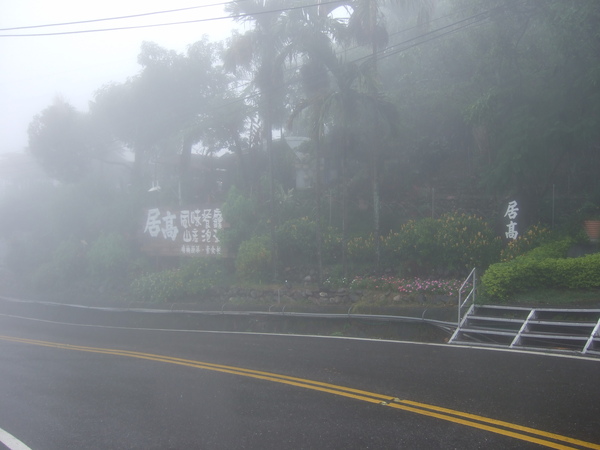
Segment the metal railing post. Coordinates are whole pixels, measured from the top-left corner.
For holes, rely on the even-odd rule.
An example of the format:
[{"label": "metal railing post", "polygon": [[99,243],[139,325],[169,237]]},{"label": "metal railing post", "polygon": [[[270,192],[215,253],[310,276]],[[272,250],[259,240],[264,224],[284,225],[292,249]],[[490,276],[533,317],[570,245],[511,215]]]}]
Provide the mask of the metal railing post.
[{"label": "metal railing post", "polygon": [[[472,298],[472,302],[475,303],[476,279],[476,269],[474,267],[459,289],[458,298],[458,310],[457,325],[460,326],[462,319],[462,312],[463,305],[467,303],[470,298]],[[462,293],[465,286],[471,278],[472,280],[472,288],[463,303],[462,298]]]}]

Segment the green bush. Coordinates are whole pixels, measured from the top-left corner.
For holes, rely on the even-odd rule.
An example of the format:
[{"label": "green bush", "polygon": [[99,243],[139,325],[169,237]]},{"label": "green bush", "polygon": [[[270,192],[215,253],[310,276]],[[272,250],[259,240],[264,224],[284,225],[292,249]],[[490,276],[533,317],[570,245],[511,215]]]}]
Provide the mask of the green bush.
[{"label": "green bush", "polygon": [[435,259],[437,264],[447,268],[454,273],[459,273],[474,267],[485,268],[498,259],[501,245],[501,239],[495,235],[491,227],[482,219],[476,216],[464,214],[445,214],[438,220],[439,228],[437,232],[436,239],[441,248],[441,254]]},{"label": "green bush", "polygon": [[348,240],[347,245],[347,253],[349,261],[356,263],[374,263],[376,259],[375,240],[373,234],[371,234],[366,237],[356,236]]},{"label": "green bush", "polygon": [[180,300],[184,297],[186,292],[181,271],[177,269],[170,270],[153,273],[142,276],[136,279],[131,283],[130,290],[132,299],[138,301],[155,303],[166,302],[172,302]]},{"label": "green bush", "polygon": [[276,234],[279,262],[285,266],[315,264],[316,260],[317,247],[316,242],[316,223],[307,217],[290,220],[277,227]]},{"label": "green bush", "polygon": [[342,244],[341,246],[342,239],[340,231],[334,227],[329,226],[324,228],[322,234],[322,256],[325,263],[333,264],[341,261]]},{"label": "green bush", "polygon": [[255,236],[241,244],[235,261],[236,275],[240,280],[249,281],[256,281],[260,282],[268,280],[270,277],[272,264],[270,244],[268,236]]},{"label": "green bush", "polygon": [[187,260],[179,268],[143,275],[135,279],[130,286],[131,297],[135,300],[154,303],[182,301],[186,300],[204,298],[214,293],[216,288],[224,285],[227,281],[226,260],[217,258],[205,258],[200,257]]},{"label": "green bush", "polygon": [[502,249],[500,256],[500,261],[506,262],[526,253],[534,248],[538,247],[543,244],[548,242],[551,238],[551,231],[548,229],[539,225],[531,226],[524,234],[519,235],[517,239],[511,240],[507,243],[506,247]]},{"label": "green bush", "polygon": [[384,264],[400,266],[402,273],[423,276],[438,273],[446,275],[461,275],[474,267],[484,268],[497,259],[500,251],[501,242],[500,238],[495,236],[490,226],[481,218],[464,214],[446,214],[437,219],[427,218],[416,221],[410,221],[403,225],[398,232],[393,232],[382,239],[382,253]]},{"label": "green bush", "polygon": [[39,291],[62,289],[66,288],[72,284],[80,281],[85,277],[86,271],[85,244],[75,239],[69,239],[60,243],[54,251],[52,255],[51,261],[42,264],[33,271],[32,276],[32,286]]},{"label": "green bush", "polygon": [[204,297],[213,293],[215,289],[224,285],[227,283],[226,260],[219,258],[193,258],[183,264],[179,271],[182,279],[183,287],[186,296],[195,298]]},{"label": "green bush", "polygon": [[568,249],[573,241],[568,238],[541,246],[508,262],[503,262],[490,266],[481,279],[484,295],[491,299],[498,300],[506,300],[510,295],[520,292],[536,289],[547,288],[588,289],[600,287],[600,253],[577,258],[565,258]]},{"label": "green bush", "polygon": [[121,235],[114,233],[106,235],[102,235],[93,242],[87,254],[88,270],[94,282],[102,283],[119,284],[127,279],[131,257],[128,245],[125,239]]},{"label": "green bush", "polygon": [[524,255],[525,257],[538,260],[552,258],[566,258],[568,250],[572,246],[574,242],[571,238],[567,237],[559,240],[542,245],[531,250]]},{"label": "green bush", "polygon": [[242,242],[251,238],[260,229],[264,229],[264,224],[261,223],[261,218],[257,203],[251,198],[246,196],[234,186],[229,191],[227,198],[222,207],[223,218],[230,226],[219,230],[219,237],[224,246],[229,254],[235,254]]},{"label": "green bush", "polygon": [[431,218],[426,218],[417,221],[412,220],[403,225],[398,233],[392,235],[384,241],[384,246],[386,253],[390,253],[394,259],[399,263],[404,273],[415,275],[423,275],[431,273],[436,266],[436,255],[440,254],[441,247],[436,237],[438,226],[437,221]]}]

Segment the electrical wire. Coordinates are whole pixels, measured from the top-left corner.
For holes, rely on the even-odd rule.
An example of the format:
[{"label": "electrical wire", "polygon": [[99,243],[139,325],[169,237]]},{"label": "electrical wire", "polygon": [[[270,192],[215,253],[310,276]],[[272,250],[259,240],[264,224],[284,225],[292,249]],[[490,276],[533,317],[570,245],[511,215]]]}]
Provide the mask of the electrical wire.
[{"label": "electrical wire", "polygon": [[[390,52],[389,47],[378,51],[376,55],[381,59],[407,51],[418,46],[449,35],[475,25],[483,23],[489,18],[489,14],[499,8],[494,8],[473,15],[450,24],[395,44],[391,47],[399,47],[411,43],[411,45],[400,48]],[[261,94],[257,92],[233,100],[223,105],[222,108],[236,104],[245,102],[254,98]],[[365,56],[359,57],[349,61],[349,63],[359,63],[372,58],[372,53]],[[441,31],[476,18],[476,20],[460,27],[438,34]],[[278,86],[279,89],[294,85],[298,80],[289,80],[282,85]],[[240,86],[247,87],[252,84],[252,80]],[[341,50],[335,54],[338,56],[347,50]],[[418,40],[428,36],[429,38],[422,40]]]},{"label": "electrical wire", "polygon": [[[206,22],[220,20],[233,20],[242,19],[246,17],[290,11],[326,5],[341,3],[341,0],[331,0],[333,1],[322,2],[299,6],[277,9],[232,15],[182,21],[141,25],[137,25],[97,29],[68,31],[41,33],[17,34],[0,34],[0,38],[17,37],[38,37],[79,34],[115,31],[150,28]],[[101,20],[115,20],[120,18],[114,18],[112,19],[98,19]],[[25,28],[36,28],[35,27],[22,27]],[[234,3],[236,2],[223,3],[223,4]]]},{"label": "electrical wire", "polygon": [[[0,28],[0,32],[33,29],[51,27],[74,25],[99,22],[118,20],[141,17],[185,11],[210,7],[219,6],[224,6],[235,3],[235,1],[229,1],[227,2],[215,3],[213,4],[196,6],[167,10],[135,14],[130,15],[105,18],[84,20],[78,21],[57,23],[38,25],[4,28]],[[241,2],[249,0],[237,0]]]},{"label": "electrical wire", "polygon": [[[379,51],[375,53],[380,59],[398,54],[418,46],[460,31],[469,27],[482,23],[488,19],[491,12],[499,8],[493,8],[470,16],[447,25],[400,42]],[[216,110],[247,102],[259,96],[261,92],[255,92],[223,103],[219,106],[214,107]],[[351,63],[358,63],[373,57],[373,53],[348,61]],[[296,78],[285,82],[277,88],[281,89],[299,82]],[[270,12],[283,12],[292,9],[306,8],[310,6],[316,6],[319,4],[313,4],[300,7],[269,11]],[[252,80],[247,82],[238,84],[237,89],[243,89],[248,87],[252,84]],[[400,34],[416,27],[411,27],[411,29],[401,30],[393,35]],[[339,3],[340,0],[321,3],[322,4]],[[335,53],[338,57],[340,53],[348,51],[350,49],[345,49]],[[449,29],[465,22],[470,22],[457,28]],[[444,19],[458,13],[455,12],[443,17]],[[245,14],[244,17],[257,14]],[[390,51],[390,48],[397,48],[396,50]],[[202,20],[217,20],[215,18]],[[440,34],[441,30],[449,30],[444,32]]]}]

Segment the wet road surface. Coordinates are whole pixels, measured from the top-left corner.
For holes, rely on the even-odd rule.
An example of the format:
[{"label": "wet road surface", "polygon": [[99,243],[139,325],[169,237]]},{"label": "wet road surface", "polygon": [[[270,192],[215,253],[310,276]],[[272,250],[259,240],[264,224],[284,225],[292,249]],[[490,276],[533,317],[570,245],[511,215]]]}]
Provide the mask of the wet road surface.
[{"label": "wet road surface", "polygon": [[600,361],[574,358],[408,343],[311,337],[148,330],[73,325],[22,318],[0,314],[0,426],[32,449],[140,448],[173,449],[386,449],[395,448],[418,449],[600,448],[600,387],[597,382],[600,371]]}]

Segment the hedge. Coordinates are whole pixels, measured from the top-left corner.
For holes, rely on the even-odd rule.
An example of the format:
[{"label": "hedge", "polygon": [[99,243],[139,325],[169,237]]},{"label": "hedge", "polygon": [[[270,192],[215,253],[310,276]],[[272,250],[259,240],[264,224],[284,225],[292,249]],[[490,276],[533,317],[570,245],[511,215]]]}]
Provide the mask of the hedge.
[{"label": "hedge", "polygon": [[481,278],[484,295],[492,299],[505,300],[511,295],[520,292],[542,288],[573,289],[587,289],[600,288],[600,253],[577,258],[563,258],[570,244],[571,240],[563,240],[542,246],[510,261],[491,265]]}]

